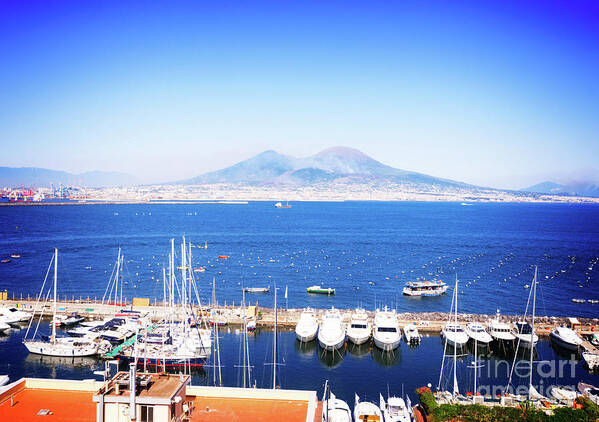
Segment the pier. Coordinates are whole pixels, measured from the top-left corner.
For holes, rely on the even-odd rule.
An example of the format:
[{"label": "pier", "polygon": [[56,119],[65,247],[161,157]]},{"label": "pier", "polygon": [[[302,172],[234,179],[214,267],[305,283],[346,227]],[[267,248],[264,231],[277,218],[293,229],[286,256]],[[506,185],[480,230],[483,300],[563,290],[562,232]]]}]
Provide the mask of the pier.
[{"label": "pier", "polygon": [[[173,313],[172,309],[159,302],[155,302],[145,306],[141,305],[134,305],[130,302],[116,303],[105,303],[90,299],[72,299],[70,300],[59,300],[57,307],[57,314],[62,315],[79,314],[87,319],[102,319],[113,316],[121,310],[137,311],[145,315],[154,322],[159,322]],[[586,336],[599,332],[599,320],[588,318],[576,318],[576,325],[572,326],[572,318],[550,316],[536,316],[535,329],[538,336],[547,336],[556,327],[564,325],[575,329],[579,335]],[[401,327],[411,324],[415,324],[421,333],[432,334],[439,334],[449,318],[449,314],[437,312],[407,313],[398,312],[397,316]],[[203,311],[205,316],[217,316],[228,325],[242,325],[242,316],[247,315],[246,309],[235,305],[214,307],[206,306],[194,306],[194,311],[201,315]],[[278,308],[277,319],[277,325],[281,328],[295,328],[303,309],[291,308]],[[274,326],[275,315],[274,309],[255,306],[256,326],[269,329]],[[34,311],[37,302],[32,299],[8,299],[0,301],[0,306],[16,307],[26,311]],[[476,321],[483,323],[495,317],[495,315],[458,313],[458,322],[465,323]],[[46,303],[42,308],[39,303],[36,313],[43,312],[43,317],[51,318],[54,306],[50,303]],[[519,315],[501,315],[501,320],[512,324],[523,317]],[[582,346],[587,351],[599,355],[599,350],[586,339]],[[339,309],[345,323],[349,323],[353,309]],[[314,309],[318,319],[322,317],[327,309]],[[176,316],[183,316],[183,309],[176,306],[174,310]],[[366,311],[370,319],[374,318],[374,311]]]}]

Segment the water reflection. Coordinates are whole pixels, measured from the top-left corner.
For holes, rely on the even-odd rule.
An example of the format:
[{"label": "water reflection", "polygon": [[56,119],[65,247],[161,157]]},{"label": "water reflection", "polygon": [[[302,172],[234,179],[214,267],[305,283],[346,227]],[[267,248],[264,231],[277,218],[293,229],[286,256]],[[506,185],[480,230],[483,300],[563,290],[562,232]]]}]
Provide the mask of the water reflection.
[{"label": "water reflection", "polygon": [[317,351],[320,362],[325,366],[332,369],[338,367],[342,362],[346,352],[345,346],[333,351],[328,351],[324,349],[319,346]]},{"label": "water reflection", "polygon": [[347,351],[353,356],[360,358],[364,357],[368,355],[372,347],[370,342],[367,342],[363,344],[359,345],[349,342],[347,346]]},{"label": "water reflection", "polygon": [[374,362],[381,366],[386,367],[394,366],[399,364],[401,360],[401,347],[398,347],[397,349],[389,351],[384,351],[376,347],[372,347],[371,356]]},{"label": "water reflection", "polygon": [[301,356],[307,358],[312,356],[317,347],[317,341],[304,342],[300,342],[300,341],[296,339],[294,344],[294,348],[297,353]]}]

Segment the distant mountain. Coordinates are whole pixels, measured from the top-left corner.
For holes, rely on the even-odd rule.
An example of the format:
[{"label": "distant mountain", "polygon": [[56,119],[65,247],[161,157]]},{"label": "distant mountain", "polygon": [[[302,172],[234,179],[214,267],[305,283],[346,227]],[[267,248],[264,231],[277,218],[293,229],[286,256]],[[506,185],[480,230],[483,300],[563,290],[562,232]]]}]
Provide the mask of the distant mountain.
[{"label": "distant mountain", "polygon": [[48,187],[52,184],[57,185],[73,185],[91,187],[132,186],[140,183],[136,177],[129,174],[116,172],[91,171],[78,174],[72,174],[67,172],[33,167],[0,167],[0,187],[5,187],[9,188],[23,186]]},{"label": "distant mountain", "polygon": [[283,155],[271,150],[262,153],[254,157],[224,169],[204,174],[191,179],[175,182],[179,184],[200,184],[223,183],[257,185],[291,185],[304,186],[326,182],[355,183],[376,182],[383,181],[388,182],[422,184],[462,187],[474,187],[463,183],[439,178],[423,174],[398,169],[385,165],[355,149],[344,147],[332,147],[312,156],[304,158],[296,158]]},{"label": "distant mountain", "polygon": [[566,184],[560,184],[550,181],[546,181],[523,189],[520,191],[546,194],[557,195],[583,196],[590,197],[599,197],[599,185],[587,182],[578,182]]}]

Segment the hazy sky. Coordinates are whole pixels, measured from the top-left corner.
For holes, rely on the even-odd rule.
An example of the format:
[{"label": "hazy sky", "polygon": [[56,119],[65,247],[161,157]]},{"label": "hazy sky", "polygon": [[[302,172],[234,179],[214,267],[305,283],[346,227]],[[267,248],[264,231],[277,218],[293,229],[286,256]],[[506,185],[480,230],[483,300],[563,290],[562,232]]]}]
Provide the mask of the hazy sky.
[{"label": "hazy sky", "polygon": [[398,1],[207,2],[153,1],[0,1],[0,165],[42,167],[78,172],[97,169],[129,172],[148,181],[176,180],[224,167],[268,149],[295,156],[307,156],[334,145],[352,146],[388,165],[475,184],[515,189],[544,180],[599,176],[599,2],[555,1],[524,2]]}]

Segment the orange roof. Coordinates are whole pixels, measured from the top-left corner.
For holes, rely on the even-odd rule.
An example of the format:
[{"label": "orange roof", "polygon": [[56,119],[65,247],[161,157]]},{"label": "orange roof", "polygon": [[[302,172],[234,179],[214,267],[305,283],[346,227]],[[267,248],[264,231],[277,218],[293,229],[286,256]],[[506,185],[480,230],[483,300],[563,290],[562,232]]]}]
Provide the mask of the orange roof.
[{"label": "orange roof", "polygon": [[[92,400],[92,392],[76,391],[35,389],[21,388],[12,394],[13,400],[13,405],[11,408],[11,395],[3,396],[0,405],[0,421],[10,421],[19,422],[34,421],[38,422],[42,421],[55,422],[69,421],[78,422],[95,422],[96,418],[96,405]],[[49,409],[53,414],[44,417],[36,416],[41,409]]]},{"label": "orange roof", "polygon": [[193,410],[190,416],[190,422],[226,422],[254,422],[273,421],[280,420],[283,415],[285,422],[305,422],[309,404],[305,401],[261,399],[227,398],[201,397],[199,396],[188,396],[187,399],[193,402]]}]

